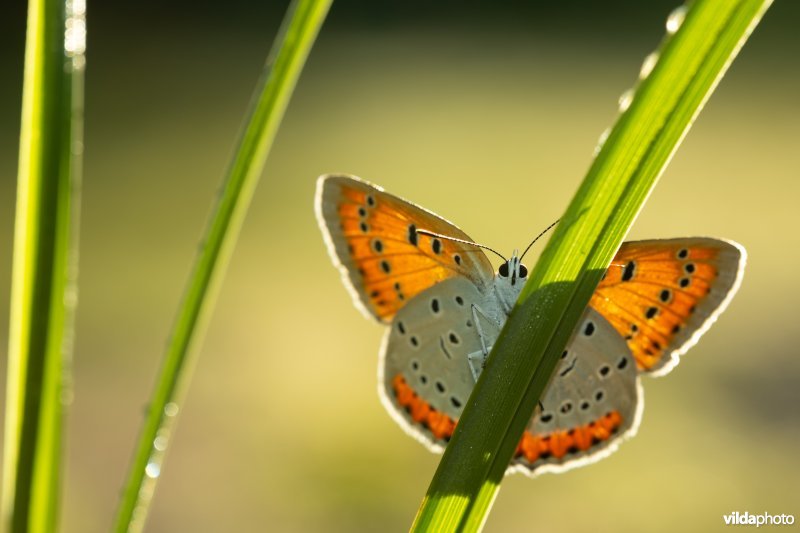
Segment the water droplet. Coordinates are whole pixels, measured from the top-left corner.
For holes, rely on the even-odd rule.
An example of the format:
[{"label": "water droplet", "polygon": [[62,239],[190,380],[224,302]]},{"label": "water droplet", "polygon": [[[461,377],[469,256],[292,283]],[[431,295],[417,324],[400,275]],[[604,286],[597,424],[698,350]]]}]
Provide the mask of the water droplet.
[{"label": "water droplet", "polygon": [[151,478],[157,478],[160,474],[160,463],[150,461],[146,466],[145,471],[146,475]]},{"label": "water droplet", "polygon": [[80,55],[85,52],[86,44],[86,25],[85,20],[78,18],[70,18],[66,20],[65,41],[64,45],[67,55]]},{"label": "water droplet", "polygon": [[82,70],[85,68],[86,61],[85,56],[81,54],[82,55],[76,55],[72,57],[72,65],[73,71],[77,71]]},{"label": "water droplet", "polygon": [[86,11],[86,0],[72,0],[68,4],[68,9],[70,9],[73,16],[85,15]]},{"label": "water droplet", "polygon": [[86,0],[67,0],[65,4],[66,11],[66,15],[64,39],[64,48],[65,54],[71,61],[71,67],[73,71],[83,69],[85,65],[86,33],[86,22],[85,18],[86,8]]},{"label": "water droplet", "polygon": [[163,451],[166,449],[168,442],[168,438],[163,435],[159,435],[154,439],[153,443],[153,447],[158,451]]},{"label": "water droplet", "polygon": [[659,58],[658,52],[652,52],[645,58],[642,64],[639,76],[641,80],[647,78],[652,71],[657,62]]},{"label": "water droplet", "polygon": [[629,89],[622,93],[622,94],[619,98],[619,108],[620,112],[625,112],[630,106],[633,100],[634,93],[633,89]]},{"label": "water droplet", "polygon": [[678,7],[671,12],[667,18],[666,27],[668,33],[673,34],[679,29],[683,22],[685,18],[688,8],[684,5]]},{"label": "water droplet", "polygon": [[611,128],[606,128],[601,134],[598,140],[594,152],[595,157],[599,153],[606,141],[610,133]]},{"label": "water droplet", "polygon": [[173,417],[178,414],[179,409],[177,404],[173,402],[170,402],[165,405],[164,410],[165,415],[169,417]]}]

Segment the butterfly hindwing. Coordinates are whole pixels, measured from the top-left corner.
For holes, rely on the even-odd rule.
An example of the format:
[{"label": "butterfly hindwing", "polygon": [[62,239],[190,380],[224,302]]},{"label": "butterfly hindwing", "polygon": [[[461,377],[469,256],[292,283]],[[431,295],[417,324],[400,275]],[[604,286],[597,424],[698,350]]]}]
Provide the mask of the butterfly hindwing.
[{"label": "butterfly hindwing", "polygon": [[[406,431],[431,449],[440,450],[449,438],[475,383],[467,357],[472,353],[481,353],[481,345],[472,308],[473,304],[485,309],[490,303],[472,282],[464,278],[454,278],[445,281],[421,293],[400,310],[393,320],[382,348],[379,366],[379,385],[382,399],[387,409]],[[484,337],[492,343],[499,333],[499,325],[478,315]]]},{"label": "butterfly hindwing", "polygon": [[[593,310],[588,308],[569,343],[562,359],[523,435],[510,468],[530,475],[564,470],[596,460],[612,452],[620,440],[635,433],[641,413],[642,401],[635,363],[625,343],[609,323]],[[475,383],[466,357],[482,350],[468,305],[488,306],[492,304],[465,279],[453,279],[425,292],[402,309],[395,318],[382,346],[379,379],[381,396],[388,411],[408,433],[434,451],[442,451],[453,432]],[[494,344],[500,331],[500,325],[480,318],[486,342]],[[437,299],[439,312],[433,317],[430,303]],[[459,300],[445,298],[454,294],[461,296]]]},{"label": "butterfly hindwing", "polygon": [[388,322],[410,299],[438,282],[460,276],[465,277],[481,288],[488,287],[493,277],[493,267],[479,247],[420,234],[418,230],[425,230],[464,240],[472,241],[468,236],[451,223],[409,202],[385,192],[380,188],[351,176],[329,175],[318,180],[316,207],[318,219],[333,259],[341,271],[346,284],[354,295],[354,299],[363,311],[383,322]]},{"label": "butterfly hindwing", "polygon": [[597,460],[611,453],[622,439],[634,434],[638,425],[643,403],[635,362],[625,342],[602,316],[590,308],[585,312],[565,349],[558,367],[547,387],[522,437],[511,467],[529,474],[561,471]]},{"label": "butterfly hindwing", "polygon": [[745,250],[735,243],[711,238],[685,238],[679,239],[624,242],[603,279],[599,284],[589,304],[607,319],[626,341],[640,370],[658,374],[666,373],[677,363],[679,356],[692,346],[724,309],[739,285],[745,261]]}]

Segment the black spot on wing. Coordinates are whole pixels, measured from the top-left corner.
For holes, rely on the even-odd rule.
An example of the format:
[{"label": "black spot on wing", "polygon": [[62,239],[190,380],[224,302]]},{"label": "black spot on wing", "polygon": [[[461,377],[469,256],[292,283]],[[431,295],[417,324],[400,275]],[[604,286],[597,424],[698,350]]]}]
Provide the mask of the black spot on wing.
[{"label": "black spot on wing", "polygon": [[622,281],[629,281],[635,276],[636,265],[635,261],[629,261],[625,266],[621,277]]},{"label": "black spot on wing", "polygon": [[418,244],[418,239],[417,228],[413,223],[408,226],[408,232],[407,236],[409,243],[415,246]]}]

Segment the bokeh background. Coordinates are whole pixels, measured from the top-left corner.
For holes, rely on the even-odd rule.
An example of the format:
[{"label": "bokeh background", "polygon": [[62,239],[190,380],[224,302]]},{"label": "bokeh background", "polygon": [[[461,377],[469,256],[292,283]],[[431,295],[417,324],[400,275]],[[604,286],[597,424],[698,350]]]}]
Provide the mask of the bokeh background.
[{"label": "bokeh background", "polygon": [[[439,460],[395,427],[376,395],[376,359],[382,328],[363,319],[353,306],[326,254],[311,208],[316,176],[333,171],[355,173],[455,221],[474,238],[506,252],[519,247],[560,215],[590,163],[597,137],[616,119],[618,96],[635,82],[643,58],[658,45],[674,1],[458,2],[336,2],[301,78],[258,189],[214,313],[155,498],[147,531],[400,531],[408,528]],[[800,245],[800,143],[797,3],[776,1],[685,140],[632,229],[629,238],[711,235],[738,240],[751,254],[741,291],[725,314],[668,378],[644,380],[647,406],[638,436],[600,463],[562,475],[507,478],[486,527],[490,531],[707,531],[724,528],[722,515],[736,511],[800,514],[800,354],[797,338]],[[71,404],[69,408],[62,526],[67,533],[108,530],[172,319],[251,93],[286,6],[285,2],[90,2],[86,83],[85,164],[81,225],[80,288]],[[25,4],[15,1],[5,9],[0,54],[0,346],[7,346],[9,287],[24,34]]]}]

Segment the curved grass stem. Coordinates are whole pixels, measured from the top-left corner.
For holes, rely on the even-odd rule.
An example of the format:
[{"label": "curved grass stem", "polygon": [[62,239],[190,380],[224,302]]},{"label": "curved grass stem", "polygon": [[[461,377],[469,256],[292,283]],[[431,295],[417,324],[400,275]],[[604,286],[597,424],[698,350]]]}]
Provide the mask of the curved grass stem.
[{"label": "curved grass stem", "polygon": [[629,106],[621,114],[591,166],[544,251],[498,339],[443,456],[411,529],[415,531],[477,531],[482,527],[524,429],[557,364],[560,355],[602,275],[669,160],[723,74],[771,2],[767,0],[697,0],[670,18],[669,33],[659,51],[659,58],[648,75],[635,87]]},{"label": "curved grass stem", "polygon": [[143,524],[160,470],[171,424],[177,413],[182,391],[187,385],[192,356],[199,344],[201,335],[211,310],[217,287],[222,278],[249,203],[287,105],[310,49],[326,16],[332,0],[295,0],[289,8],[251,102],[245,126],[227,173],[219,200],[208,227],[173,328],[167,349],[149,405],[121,499],[115,524],[115,531],[140,530]]}]

